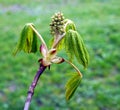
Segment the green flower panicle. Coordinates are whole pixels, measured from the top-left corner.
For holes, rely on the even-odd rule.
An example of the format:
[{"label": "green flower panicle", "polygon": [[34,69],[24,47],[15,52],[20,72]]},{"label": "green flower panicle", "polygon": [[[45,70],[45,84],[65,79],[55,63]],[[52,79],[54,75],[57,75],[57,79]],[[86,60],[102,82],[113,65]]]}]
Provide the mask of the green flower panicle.
[{"label": "green flower panicle", "polygon": [[54,13],[56,14],[52,16],[52,19],[50,25],[51,34],[54,35],[57,33],[57,34],[61,34],[61,36],[64,32],[65,34],[64,28],[65,20],[63,14],[60,12],[56,13]]}]

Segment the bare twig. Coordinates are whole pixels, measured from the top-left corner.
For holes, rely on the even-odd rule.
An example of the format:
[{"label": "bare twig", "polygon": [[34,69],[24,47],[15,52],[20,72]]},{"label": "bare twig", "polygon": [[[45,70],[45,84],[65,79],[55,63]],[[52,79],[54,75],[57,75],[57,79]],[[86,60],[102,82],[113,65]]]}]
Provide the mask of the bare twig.
[{"label": "bare twig", "polygon": [[46,68],[45,66],[41,65],[40,66],[40,67],[34,78],[34,79],[30,87],[29,86],[28,95],[26,99],[26,101],[24,106],[24,110],[29,110],[30,103],[33,95],[34,94],[34,90],[36,86],[39,79],[39,78],[43,72]]}]

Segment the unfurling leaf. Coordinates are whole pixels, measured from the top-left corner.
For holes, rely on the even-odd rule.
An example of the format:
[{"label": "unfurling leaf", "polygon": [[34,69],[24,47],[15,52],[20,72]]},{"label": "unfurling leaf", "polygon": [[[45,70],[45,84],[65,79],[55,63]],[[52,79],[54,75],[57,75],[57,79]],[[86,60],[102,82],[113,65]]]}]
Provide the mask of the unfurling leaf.
[{"label": "unfurling leaf", "polygon": [[70,99],[74,94],[77,88],[80,84],[82,78],[81,77],[79,74],[75,73],[74,75],[73,73],[71,80],[70,78],[66,84],[65,89],[66,87],[66,94],[65,92],[66,96],[66,100],[70,100]]},{"label": "unfurling leaf", "polygon": [[71,33],[72,32],[68,31],[65,36],[65,41],[64,39],[66,53],[67,53],[69,59],[72,63],[74,55],[73,46],[74,45],[72,39]]},{"label": "unfurling leaf", "polygon": [[65,49],[68,54],[69,60],[72,61],[71,59],[73,59],[74,55],[79,63],[80,63],[86,68],[88,64],[89,58],[89,56],[86,48],[82,39],[82,38],[77,31],[71,30],[70,30],[66,33],[65,40]]},{"label": "unfurling leaf", "polygon": [[37,50],[37,38],[36,34],[31,27],[31,24],[34,28],[34,25],[30,23],[29,23],[25,25],[21,33],[21,35],[19,39],[18,43],[13,53],[15,56],[16,54],[16,53],[22,50],[27,53],[32,53],[30,52],[35,53]]}]

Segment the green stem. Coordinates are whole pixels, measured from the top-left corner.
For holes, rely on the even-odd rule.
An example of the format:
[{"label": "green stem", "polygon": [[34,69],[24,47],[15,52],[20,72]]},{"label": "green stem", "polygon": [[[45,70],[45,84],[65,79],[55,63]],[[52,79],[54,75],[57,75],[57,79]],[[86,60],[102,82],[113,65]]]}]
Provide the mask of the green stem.
[{"label": "green stem", "polygon": [[52,48],[56,48],[59,43],[63,38],[65,35],[66,34],[59,35],[61,34],[57,34],[55,35],[54,44],[53,42]]},{"label": "green stem", "polygon": [[73,67],[81,77],[81,79],[83,75],[82,74],[80,71],[74,64],[67,60],[64,60]]}]

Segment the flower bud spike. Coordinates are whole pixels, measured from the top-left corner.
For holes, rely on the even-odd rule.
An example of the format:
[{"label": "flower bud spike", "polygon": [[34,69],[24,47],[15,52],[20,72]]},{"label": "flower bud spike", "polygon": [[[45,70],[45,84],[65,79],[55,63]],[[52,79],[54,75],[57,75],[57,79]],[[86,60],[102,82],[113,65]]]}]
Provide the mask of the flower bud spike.
[{"label": "flower bud spike", "polygon": [[61,35],[64,34],[64,31],[59,30],[58,26],[59,28],[60,26],[63,30],[64,28],[64,17],[62,13],[60,12],[56,13],[55,14],[52,18],[51,23],[53,25],[50,25],[51,31],[52,32],[56,32],[51,35],[55,35],[56,33]]}]

